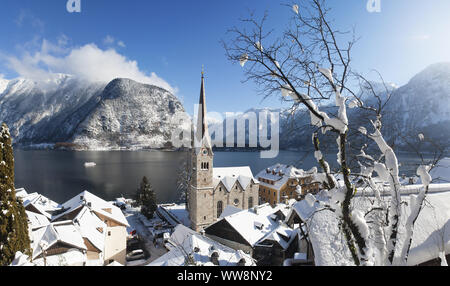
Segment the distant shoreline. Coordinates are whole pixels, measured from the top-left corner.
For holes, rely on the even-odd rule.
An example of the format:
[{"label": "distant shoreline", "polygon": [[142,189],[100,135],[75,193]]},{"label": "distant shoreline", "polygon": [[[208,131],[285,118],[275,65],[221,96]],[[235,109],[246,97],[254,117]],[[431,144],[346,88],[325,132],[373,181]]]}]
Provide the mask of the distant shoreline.
[{"label": "distant shoreline", "polygon": [[[49,151],[72,152],[121,152],[119,151],[128,152],[136,152],[140,151],[157,152],[187,152],[191,150],[190,148],[156,148],[144,147],[142,148],[138,147],[124,148],[126,147],[114,148],[105,148],[99,149],[83,147],[81,148],[77,148],[73,146],[67,147],[65,146],[55,147],[56,144],[52,143],[47,143],[43,144],[23,145],[14,146],[14,150],[29,151]],[[218,148],[214,147],[213,150],[215,152],[259,152],[267,150],[271,149],[257,148],[240,148],[224,147]],[[314,152],[314,149],[306,149],[302,150],[293,148],[288,148],[286,149],[280,149],[280,151],[287,152],[299,152],[303,153]],[[415,154],[414,152],[406,150],[396,150],[396,154]],[[450,157],[450,150],[448,147],[445,152],[443,157]],[[433,155],[432,151],[425,150],[421,153],[424,155]],[[328,150],[325,154],[332,154],[338,150]]]}]

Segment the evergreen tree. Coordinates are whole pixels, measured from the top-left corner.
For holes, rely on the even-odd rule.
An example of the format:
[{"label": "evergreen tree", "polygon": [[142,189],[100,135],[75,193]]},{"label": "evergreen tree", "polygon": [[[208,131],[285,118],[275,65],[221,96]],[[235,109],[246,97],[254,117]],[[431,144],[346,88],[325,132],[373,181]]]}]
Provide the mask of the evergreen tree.
[{"label": "evergreen tree", "polygon": [[186,208],[188,208],[188,192],[191,181],[192,175],[192,171],[190,167],[190,165],[188,161],[186,161],[180,166],[178,170],[177,183],[177,191],[180,195],[179,199],[179,203],[184,203],[186,204]]},{"label": "evergreen tree", "polygon": [[25,254],[31,255],[30,242],[28,231],[28,221],[22,201],[16,197],[14,185],[14,161],[11,137],[7,125],[3,123],[0,130],[0,265],[9,265],[15,257],[16,252],[20,251]]},{"label": "evergreen tree", "polygon": [[157,208],[156,199],[156,195],[148,179],[144,176],[139,188],[138,191],[136,198],[136,202],[141,206],[141,213],[149,219],[153,217],[153,215]]}]

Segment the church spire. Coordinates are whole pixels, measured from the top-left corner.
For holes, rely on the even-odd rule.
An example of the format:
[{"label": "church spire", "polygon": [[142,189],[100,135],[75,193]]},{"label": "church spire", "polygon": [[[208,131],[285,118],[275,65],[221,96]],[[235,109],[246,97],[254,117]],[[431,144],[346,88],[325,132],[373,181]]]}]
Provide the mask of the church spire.
[{"label": "church spire", "polygon": [[208,130],[208,127],[206,115],[207,114],[206,107],[205,85],[204,72],[203,65],[202,67],[202,71],[201,86],[199,104],[197,127],[196,138],[198,142],[201,142],[201,146],[198,147],[206,147],[211,148],[211,141]]}]

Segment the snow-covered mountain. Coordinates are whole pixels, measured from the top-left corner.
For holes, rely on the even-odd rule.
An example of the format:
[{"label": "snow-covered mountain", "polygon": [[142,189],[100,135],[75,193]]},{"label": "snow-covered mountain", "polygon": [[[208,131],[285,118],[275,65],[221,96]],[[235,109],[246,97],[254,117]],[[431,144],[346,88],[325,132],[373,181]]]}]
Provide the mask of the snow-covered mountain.
[{"label": "snow-covered mountain", "polygon": [[412,78],[409,83],[397,89],[394,93],[388,109],[391,115],[390,119],[397,124],[397,129],[401,130],[406,134],[413,132],[420,132],[429,137],[439,140],[449,146],[450,142],[449,133],[450,135],[450,63],[439,63],[430,66]]},{"label": "snow-covered mountain", "polygon": [[89,146],[96,149],[127,148],[135,149],[148,148],[160,148],[170,143],[173,131],[179,127],[179,121],[173,119],[183,117],[185,114],[183,106],[177,98],[169,92],[159,87],[141,84],[129,79],[116,79],[107,85],[102,93],[98,104],[78,126],[73,137],[73,143]]},{"label": "snow-covered mountain", "polygon": [[78,79],[68,75],[60,75],[44,83],[39,83],[24,79],[10,80],[0,96],[0,119],[9,125],[15,144],[21,146],[62,143],[62,146],[72,146],[76,144],[78,148],[95,149],[140,148],[160,148],[170,141],[171,129],[176,128],[171,119],[179,113],[184,113],[183,106],[177,98],[167,91],[158,87],[138,83],[128,79],[117,79],[107,83],[93,83]]},{"label": "snow-covered mountain", "polygon": [[[372,83],[375,92],[381,96],[382,100],[386,100],[386,88],[392,96],[383,112],[383,120],[384,124],[383,133],[387,140],[392,143],[394,139],[397,146],[404,144],[398,134],[407,136],[418,141],[418,134],[423,133],[426,137],[431,138],[445,147],[450,147],[450,63],[439,63],[428,67],[410,80],[406,85],[398,87],[393,84],[388,84]],[[288,110],[280,111],[280,148],[285,149],[297,148],[304,149],[312,149],[311,135],[315,129],[310,126],[310,113],[300,109],[293,113]],[[361,126],[365,126],[369,132],[373,128],[368,120],[374,116],[357,108],[352,109],[347,110],[350,123],[350,130],[356,130]],[[361,91],[363,101],[369,105],[376,105],[377,101],[371,93]],[[321,110],[331,114],[338,113],[335,106],[321,106]],[[252,109],[247,112],[253,112],[257,114],[261,112],[267,112],[267,109]],[[321,139],[334,143],[335,138],[331,137]],[[248,138],[248,126],[246,126],[246,133]]]},{"label": "snow-covered mountain", "polygon": [[7,87],[7,86],[9,82],[8,80],[1,78],[0,79],[0,95],[4,92]]}]

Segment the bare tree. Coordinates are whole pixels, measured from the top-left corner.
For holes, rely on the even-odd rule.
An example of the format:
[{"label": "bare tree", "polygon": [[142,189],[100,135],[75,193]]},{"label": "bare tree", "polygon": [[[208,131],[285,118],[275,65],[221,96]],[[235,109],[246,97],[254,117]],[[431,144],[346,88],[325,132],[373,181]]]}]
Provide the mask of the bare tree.
[{"label": "bare tree", "polygon": [[[351,69],[351,52],[357,40],[354,30],[341,31],[333,27],[333,22],[329,20],[329,12],[324,0],[304,0],[299,4],[287,5],[293,12],[287,28],[280,36],[276,36],[276,30],[266,30],[267,13],[258,21],[252,12],[249,18],[242,19],[242,26],[230,29],[231,40],[222,42],[229,60],[240,63],[245,71],[246,77],[244,81],[254,81],[259,87],[259,92],[265,97],[281,94],[285,101],[290,97],[294,109],[306,109],[311,118],[311,125],[315,128],[312,138],[316,159],[323,172],[315,174],[315,180],[321,183],[332,195],[332,209],[339,218],[342,232],[356,265],[393,264],[396,253],[401,214],[401,189],[398,160],[394,150],[382,135],[383,127],[383,113],[391,98],[391,92],[380,75],[385,88],[382,94],[373,87],[372,82]],[[370,212],[370,225],[366,215],[350,206],[357,190],[350,175],[358,177],[367,183],[375,195],[374,206]],[[345,186],[339,186],[321,150],[320,139],[331,134],[335,138],[339,168],[338,173],[343,176]],[[355,108],[366,117],[371,127],[371,133],[366,127],[350,125],[347,114],[347,107]],[[424,184],[422,195],[418,198],[415,210],[419,211],[428,190],[429,166],[421,165],[418,172]],[[374,171],[390,187],[390,202],[382,201],[380,188],[371,178]],[[335,110],[324,112],[320,103],[329,103],[334,96]],[[408,234],[406,240],[412,239],[412,231],[415,220],[413,216],[408,221]],[[361,92],[355,92],[356,88],[363,89],[371,95],[372,100],[366,102]],[[369,227],[376,235],[376,243],[369,242]],[[362,170],[351,174],[351,161]],[[402,261],[406,262],[409,248],[402,252]],[[351,138],[360,138],[360,144],[355,144]],[[374,249],[378,250],[378,258],[374,259]],[[352,151],[358,151],[355,156],[351,157]],[[366,154],[370,149],[373,155]]]}]

